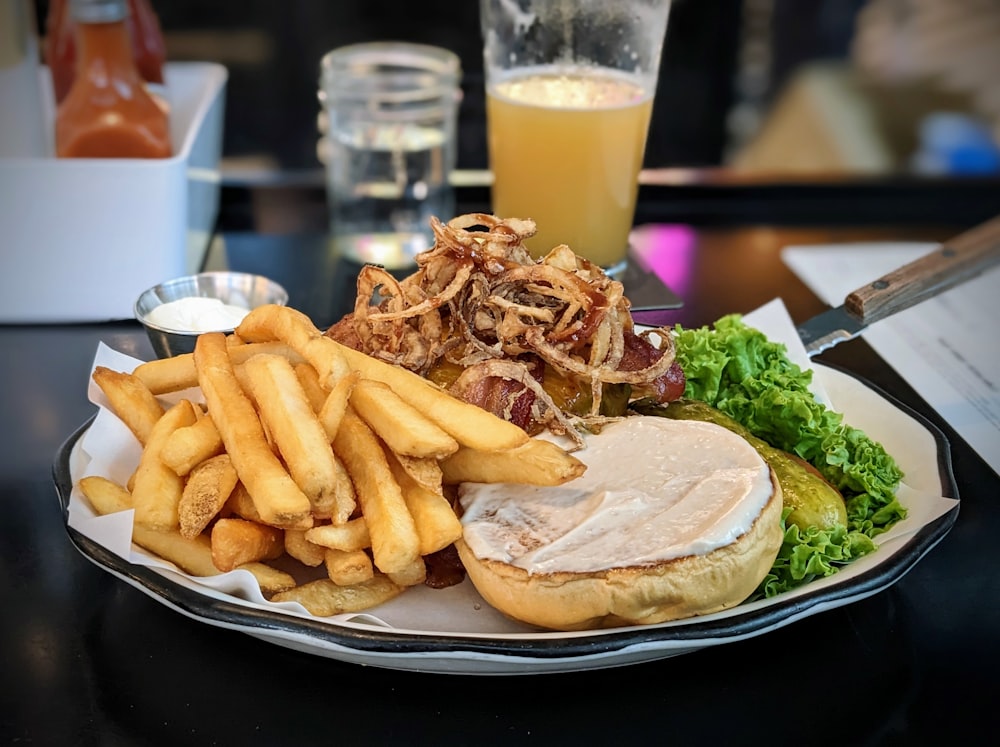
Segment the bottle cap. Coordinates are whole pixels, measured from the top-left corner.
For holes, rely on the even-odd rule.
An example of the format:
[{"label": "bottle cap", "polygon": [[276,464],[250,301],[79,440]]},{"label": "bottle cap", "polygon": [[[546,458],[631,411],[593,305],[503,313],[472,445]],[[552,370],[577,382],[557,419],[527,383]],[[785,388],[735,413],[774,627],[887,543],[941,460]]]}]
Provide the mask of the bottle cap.
[{"label": "bottle cap", "polygon": [[129,15],[127,0],[71,0],[72,17],[77,21],[87,23],[111,23],[123,20]]}]

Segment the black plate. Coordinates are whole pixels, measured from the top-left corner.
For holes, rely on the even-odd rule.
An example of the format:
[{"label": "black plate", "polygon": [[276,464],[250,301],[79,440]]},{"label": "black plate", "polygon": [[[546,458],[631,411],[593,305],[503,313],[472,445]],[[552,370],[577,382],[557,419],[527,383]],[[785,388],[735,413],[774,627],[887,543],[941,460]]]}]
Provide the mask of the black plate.
[{"label": "black plate", "polygon": [[[595,668],[675,655],[702,647],[759,634],[815,612],[868,596],[895,583],[947,534],[957,519],[959,508],[957,501],[952,508],[916,531],[896,553],[842,583],[833,582],[785,599],[776,596],[766,607],[749,608],[739,614],[662,624],[569,634],[546,632],[535,635],[494,637],[486,635],[408,632],[371,626],[346,626],[314,618],[305,618],[251,606],[233,598],[232,602],[216,599],[182,585],[157,570],[127,562],[67,524],[68,537],[86,558],[170,607],[209,624],[232,628],[284,645],[335,658],[395,668],[468,673],[523,673]],[[944,434],[926,418],[850,372],[834,369],[855,379],[925,428],[934,438],[943,497],[959,499],[952,469],[949,444]],[[74,447],[94,418],[81,425],[59,448],[52,471],[62,511],[67,519],[72,485],[70,466]]]}]

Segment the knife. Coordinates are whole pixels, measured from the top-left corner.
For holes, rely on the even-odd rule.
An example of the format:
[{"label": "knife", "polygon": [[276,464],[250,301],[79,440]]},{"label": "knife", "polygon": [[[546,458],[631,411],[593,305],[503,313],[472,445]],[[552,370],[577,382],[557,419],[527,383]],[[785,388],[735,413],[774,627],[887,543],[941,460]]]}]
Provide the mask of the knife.
[{"label": "knife", "polygon": [[849,293],[841,306],[823,312],[798,326],[798,333],[810,357],[845,341],[852,339],[872,324],[939,294],[944,291],[977,276],[1000,260],[1000,215],[945,242],[937,249]]}]

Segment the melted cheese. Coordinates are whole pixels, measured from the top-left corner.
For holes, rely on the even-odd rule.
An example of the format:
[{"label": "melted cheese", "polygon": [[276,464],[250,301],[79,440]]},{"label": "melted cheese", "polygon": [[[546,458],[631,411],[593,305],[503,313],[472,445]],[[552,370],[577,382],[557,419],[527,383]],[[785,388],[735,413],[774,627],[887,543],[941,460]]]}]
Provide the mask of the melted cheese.
[{"label": "melted cheese", "polygon": [[642,566],[686,556],[703,554],[732,543],[747,531],[767,503],[773,491],[768,465],[745,440],[716,424],[636,415],[606,426],[601,433],[587,438],[586,448],[574,454],[589,467],[582,477],[555,488],[513,484],[464,484],[459,488],[464,540],[478,558],[505,562],[532,573],[591,572],[618,567]]}]

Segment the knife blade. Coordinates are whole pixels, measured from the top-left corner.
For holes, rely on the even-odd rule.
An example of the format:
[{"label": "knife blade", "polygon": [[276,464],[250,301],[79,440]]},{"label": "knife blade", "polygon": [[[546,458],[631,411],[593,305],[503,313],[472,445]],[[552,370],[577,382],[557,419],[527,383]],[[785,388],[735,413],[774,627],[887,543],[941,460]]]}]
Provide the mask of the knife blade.
[{"label": "knife blade", "polygon": [[842,305],[821,313],[798,326],[797,330],[809,355],[813,356],[842,342],[856,337],[869,326],[898,312],[915,305],[976,276],[1000,261],[1000,215],[945,242],[937,249],[853,291],[846,296]]},{"label": "knife blade", "polygon": [[665,306],[661,307],[653,306],[649,306],[637,309],[633,308],[631,314],[634,323],[638,325],[653,327],[672,327],[678,318],[677,312],[679,307],[673,306]]}]

